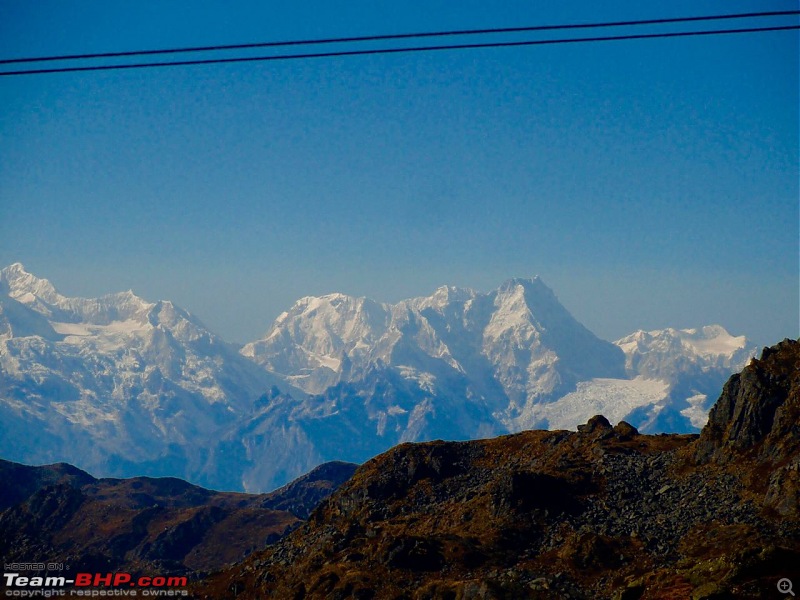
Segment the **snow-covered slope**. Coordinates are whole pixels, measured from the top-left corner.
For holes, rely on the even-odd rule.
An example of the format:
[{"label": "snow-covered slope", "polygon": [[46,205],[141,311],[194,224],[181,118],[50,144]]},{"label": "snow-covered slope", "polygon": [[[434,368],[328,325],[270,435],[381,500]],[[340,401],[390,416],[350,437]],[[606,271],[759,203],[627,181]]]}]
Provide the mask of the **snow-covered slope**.
[{"label": "snow-covered slope", "polygon": [[610,422],[615,423],[624,420],[632,421],[631,416],[644,407],[658,407],[668,396],[669,384],[662,380],[637,377],[631,380],[624,379],[598,378],[578,383],[576,390],[560,398],[555,402],[540,407],[536,414],[542,421],[541,425],[549,429],[576,429],[578,425],[587,422],[587,415],[604,415]]},{"label": "snow-covered slope", "polygon": [[0,271],[0,402],[0,456],[29,463],[67,461],[100,475],[165,474],[187,476],[194,481],[219,484],[218,474],[201,472],[202,446],[223,427],[251,414],[255,400],[279,380],[240,356],[236,350],[205,329],[199,321],[168,301],[147,302],[129,291],[93,299],[63,297],[48,281],[28,273],[18,263]]},{"label": "snow-covered slope", "polygon": [[386,336],[392,321],[391,307],[363,298],[355,298],[335,293],[319,297],[306,297],[297,301],[289,311],[281,313],[264,339],[245,345],[241,353],[268,369],[284,375],[302,389],[310,393],[321,393],[342,379],[349,376],[386,352],[378,343]]}]

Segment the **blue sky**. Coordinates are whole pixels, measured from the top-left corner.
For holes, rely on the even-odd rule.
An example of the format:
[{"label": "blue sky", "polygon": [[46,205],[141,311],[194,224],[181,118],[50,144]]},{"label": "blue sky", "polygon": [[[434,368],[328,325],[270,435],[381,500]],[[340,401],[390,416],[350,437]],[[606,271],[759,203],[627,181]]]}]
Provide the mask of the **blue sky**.
[{"label": "blue sky", "polygon": [[[229,340],[244,342],[260,336],[276,316],[300,296],[338,291],[388,301],[430,293],[443,283],[491,290],[509,277],[541,275],[572,313],[600,336],[612,340],[635,330],[719,323],[764,345],[798,333],[798,32],[570,45],[129,71],[0,78],[0,264],[19,261],[69,295],[91,296],[131,288],[147,299],[171,298]],[[28,2],[0,0],[0,58],[391,33],[796,9],[796,2],[567,2],[563,3],[389,2]]]}]

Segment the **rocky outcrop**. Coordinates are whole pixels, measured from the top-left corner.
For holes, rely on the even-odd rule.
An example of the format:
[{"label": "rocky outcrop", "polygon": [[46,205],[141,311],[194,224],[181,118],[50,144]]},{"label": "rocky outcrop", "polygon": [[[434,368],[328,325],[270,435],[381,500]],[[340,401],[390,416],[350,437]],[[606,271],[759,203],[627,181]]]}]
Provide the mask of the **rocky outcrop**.
[{"label": "rocky outcrop", "polygon": [[745,455],[776,464],[796,455],[800,446],[800,343],[787,339],[771,348],[765,348],[760,359],[754,359],[738,374],[732,376],[724,387],[722,394],[710,412],[708,421],[696,445],[696,457],[699,462],[732,462]]},{"label": "rocky outcrop", "polygon": [[726,385],[719,400],[710,413],[709,420],[696,445],[695,460],[700,463],[714,463],[724,465],[741,465],[747,462],[751,488],[763,495],[764,505],[784,517],[800,518],[800,343],[786,339],[773,347],[765,348],[760,359],[755,359],[739,374],[733,376]]}]

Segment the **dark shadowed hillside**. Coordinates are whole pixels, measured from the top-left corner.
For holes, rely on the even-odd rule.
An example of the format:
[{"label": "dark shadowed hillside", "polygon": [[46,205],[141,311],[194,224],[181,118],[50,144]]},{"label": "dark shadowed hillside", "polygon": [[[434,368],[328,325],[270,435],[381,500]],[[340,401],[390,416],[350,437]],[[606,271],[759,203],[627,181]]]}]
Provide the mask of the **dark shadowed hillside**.
[{"label": "dark shadowed hillside", "polygon": [[304,477],[275,492],[258,495],[210,491],[173,478],[97,479],[65,463],[35,468],[0,460],[0,553],[7,563],[45,560],[70,565],[72,569],[170,573],[193,576],[239,561],[253,551],[262,549],[299,525],[314,507],[353,473],[355,465],[340,463],[322,465]]},{"label": "dark shadowed hillside", "polygon": [[535,431],[474,442],[403,444],[366,463],[313,513],[307,523],[275,545],[211,579],[197,594],[209,598],[530,598],[756,598],[777,596],[776,583],[781,577],[800,578],[800,477],[800,343],[788,339],[765,352],[728,382],[701,435],[641,435],[624,421],[613,428],[604,417],[594,417],[576,433]]},{"label": "dark shadowed hillside", "polygon": [[358,465],[339,461],[333,461],[321,465],[290,483],[275,491],[265,495],[265,499],[261,503],[261,507],[289,512],[301,519],[307,519],[313,509],[352,476]]}]

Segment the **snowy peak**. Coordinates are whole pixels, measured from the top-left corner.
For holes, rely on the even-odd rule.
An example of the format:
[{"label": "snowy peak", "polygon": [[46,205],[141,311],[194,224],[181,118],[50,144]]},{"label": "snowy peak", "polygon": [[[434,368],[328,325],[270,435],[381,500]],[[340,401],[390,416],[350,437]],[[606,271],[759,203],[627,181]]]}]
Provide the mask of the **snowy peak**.
[{"label": "snowy peak", "polygon": [[49,340],[56,340],[61,338],[46,318],[26,305],[10,297],[7,293],[7,287],[0,281],[0,340],[22,337],[37,336]]},{"label": "snowy peak", "polygon": [[430,296],[416,298],[406,301],[411,306],[418,311],[422,311],[426,309],[432,309],[441,311],[445,307],[458,303],[465,303],[473,299],[478,294],[474,290],[467,288],[462,288],[444,285],[440,287]]},{"label": "snowy peak", "polygon": [[488,334],[496,333],[504,328],[522,325],[534,328],[539,335],[549,336],[555,342],[559,336],[580,331],[580,335],[594,336],[567,311],[550,288],[538,277],[538,276],[531,279],[514,278],[505,282],[493,294],[495,311],[494,322],[487,331]]},{"label": "snowy peak", "polygon": [[722,357],[728,359],[733,359],[747,348],[747,340],[745,336],[734,336],[730,334],[720,325],[710,325],[697,329],[688,329],[677,332],[682,340],[684,348],[692,350],[696,355],[707,357]]},{"label": "snowy peak", "polygon": [[368,336],[376,329],[386,328],[386,307],[362,297],[358,298],[339,293],[334,293],[318,297],[311,296],[302,298],[295,303],[290,310],[279,317],[267,334],[266,339],[280,331],[282,327],[298,331],[302,330],[311,335],[321,339],[340,338],[342,344],[360,337]]},{"label": "snowy peak", "polygon": [[626,358],[626,369],[630,375],[672,380],[677,373],[692,370],[723,369],[733,371],[742,368],[751,357],[755,355],[756,348],[750,344],[745,336],[732,336],[722,325],[711,325],[696,329],[675,329],[671,328],[649,331],[638,331],[615,342],[624,351]]},{"label": "snowy peak", "polygon": [[337,382],[352,360],[360,361],[363,353],[377,344],[387,333],[391,319],[389,307],[364,298],[357,298],[338,293],[317,297],[305,297],[297,301],[290,310],[280,315],[264,338],[244,346],[241,353],[271,371],[284,375],[307,392],[319,393]]},{"label": "snowy peak", "polygon": [[56,303],[64,298],[57,293],[55,288],[48,280],[37,277],[27,272],[21,263],[15,263],[0,270],[0,282],[5,284],[8,289],[6,293],[11,297],[25,304],[34,302],[37,297],[49,303]]},{"label": "snowy peak", "polygon": [[432,366],[427,364],[423,367],[416,363],[429,357],[435,360],[443,358],[453,368],[458,369],[436,332],[423,314],[430,310],[440,314],[456,305],[461,307],[457,312],[463,315],[463,305],[477,294],[472,290],[443,286],[431,296],[411,299],[391,305],[337,293],[316,297],[305,297],[296,302],[290,310],[280,315],[264,338],[246,345],[241,352],[267,369],[283,375],[308,393],[321,393],[339,381],[363,378],[374,369],[397,364],[426,373]]},{"label": "snowy peak", "polygon": [[499,287],[497,291],[502,292],[521,287],[525,290],[534,293],[539,293],[554,297],[552,290],[545,284],[538,275],[529,278],[513,277],[503,282]]},{"label": "snowy peak", "polygon": [[535,422],[536,404],[551,400],[572,390],[578,382],[598,377],[620,377],[624,375],[624,358],[618,348],[598,338],[575,319],[539,277],[531,279],[510,279],[494,293],[494,310],[484,332],[484,353],[492,361],[496,378],[501,382],[511,401],[516,426],[530,426]]},{"label": "snowy peak", "polygon": [[526,303],[529,307],[551,308],[556,308],[561,311],[567,312],[558,299],[555,293],[543,282],[539,276],[535,276],[531,278],[512,278],[504,282],[494,293],[499,297],[515,297],[521,294]]},{"label": "snowy peak", "polygon": [[[129,351],[133,349],[142,350],[161,334],[165,334],[177,344],[186,344],[201,340],[227,347],[190,314],[169,301],[148,302],[129,290],[105,295],[98,298],[71,298],[59,294],[50,282],[28,273],[21,264],[16,263],[0,271],[0,321],[3,337],[8,340],[7,351],[35,341],[25,342],[19,338],[37,336],[56,344],[52,350],[57,353],[94,352],[99,358],[109,352]],[[237,354],[226,350],[237,362],[242,360]]]},{"label": "snowy peak", "polygon": [[142,323],[146,322],[146,314],[154,305],[137,296],[131,291],[110,294],[95,298],[71,298],[61,295],[47,279],[39,278],[25,270],[22,264],[16,263],[0,270],[0,292],[4,292],[11,298],[25,305],[54,322],[79,323],[101,326],[108,325],[114,322],[135,320]]},{"label": "snowy peak", "polygon": [[328,334],[338,337],[343,346],[348,346],[360,340],[371,340],[380,336],[388,326],[389,322],[386,306],[362,297],[357,298],[338,293],[328,295],[321,298],[317,310]]},{"label": "snowy peak", "polygon": [[485,337],[492,339],[497,338],[510,329],[532,325],[532,314],[525,295],[525,288],[520,284],[509,286],[502,286],[494,295],[494,311],[490,321],[485,330]]},{"label": "snowy peak", "polygon": [[154,308],[155,304],[148,302],[129,291],[105,295],[98,298],[66,298],[54,306],[60,308],[68,320],[84,322],[96,325],[107,325],[119,321],[136,321],[144,324],[147,319],[147,314]]}]

